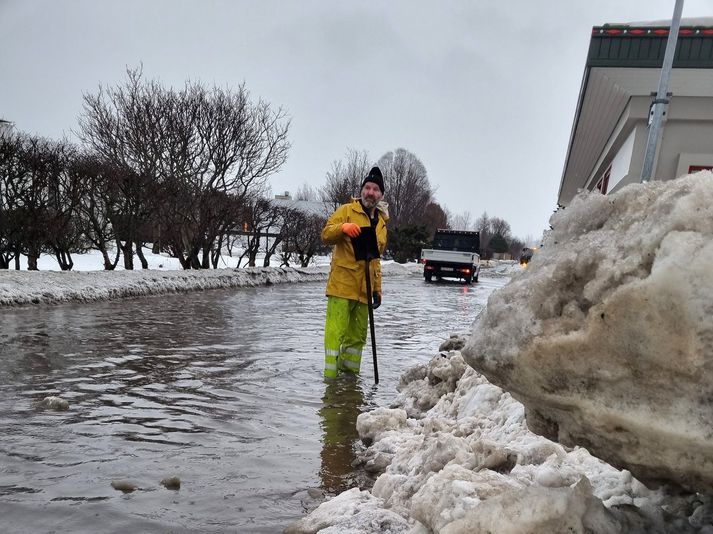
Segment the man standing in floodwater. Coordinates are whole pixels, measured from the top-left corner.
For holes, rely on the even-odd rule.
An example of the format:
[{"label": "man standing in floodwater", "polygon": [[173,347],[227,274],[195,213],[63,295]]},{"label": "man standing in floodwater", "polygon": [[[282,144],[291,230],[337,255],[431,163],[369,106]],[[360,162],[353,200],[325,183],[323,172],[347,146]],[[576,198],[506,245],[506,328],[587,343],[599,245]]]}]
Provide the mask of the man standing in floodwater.
[{"label": "man standing in floodwater", "polygon": [[[324,339],[325,345],[325,378],[336,378],[339,370],[358,375],[368,326],[368,314],[365,262],[358,262],[355,257],[351,239],[360,235],[362,227],[370,226],[375,229],[379,254],[383,254],[387,240],[386,222],[388,218],[387,204],[383,201],[384,181],[379,167],[373,167],[362,182],[360,196],[341,206],[331,215],[322,231],[321,238],[325,244],[334,245],[326,293],[328,298]],[[381,267],[379,258],[369,261],[374,310],[380,306],[382,297],[381,288]]]}]

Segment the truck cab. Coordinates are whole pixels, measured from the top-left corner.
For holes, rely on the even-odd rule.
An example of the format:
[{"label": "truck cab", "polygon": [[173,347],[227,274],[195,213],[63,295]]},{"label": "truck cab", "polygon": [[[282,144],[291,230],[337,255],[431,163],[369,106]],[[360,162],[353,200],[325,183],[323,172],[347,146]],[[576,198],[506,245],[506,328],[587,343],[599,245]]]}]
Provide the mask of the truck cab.
[{"label": "truck cab", "polygon": [[480,269],[480,260],[479,251],[480,245],[479,232],[474,231],[439,229],[435,234],[431,248],[421,250],[421,260],[424,266],[423,274],[426,282],[431,282],[434,276],[436,279],[449,278],[463,279],[467,285],[478,281]]}]

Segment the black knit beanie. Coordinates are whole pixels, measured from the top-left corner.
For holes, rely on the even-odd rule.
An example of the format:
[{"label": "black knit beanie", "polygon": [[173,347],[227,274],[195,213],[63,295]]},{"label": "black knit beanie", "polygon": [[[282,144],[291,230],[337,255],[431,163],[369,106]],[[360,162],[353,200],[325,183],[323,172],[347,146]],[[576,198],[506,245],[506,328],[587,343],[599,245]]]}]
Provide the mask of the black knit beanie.
[{"label": "black knit beanie", "polygon": [[380,170],[377,166],[374,166],[369,173],[364,179],[361,185],[362,189],[367,182],[372,182],[376,184],[379,188],[382,194],[384,194],[384,183],[382,174]]}]

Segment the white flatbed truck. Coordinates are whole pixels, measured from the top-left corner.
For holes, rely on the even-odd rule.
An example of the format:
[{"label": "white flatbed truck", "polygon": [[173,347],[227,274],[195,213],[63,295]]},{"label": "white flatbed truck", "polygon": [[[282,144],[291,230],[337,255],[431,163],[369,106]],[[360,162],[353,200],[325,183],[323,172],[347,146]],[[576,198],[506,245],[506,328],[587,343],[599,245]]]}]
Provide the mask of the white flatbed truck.
[{"label": "white flatbed truck", "polygon": [[473,231],[440,229],[436,231],[431,249],[422,249],[421,254],[421,261],[424,266],[423,274],[426,282],[431,282],[434,277],[438,280],[445,278],[452,278],[463,279],[467,285],[478,281],[480,270],[480,258],[479,251],[480,245],[479,232]]}]

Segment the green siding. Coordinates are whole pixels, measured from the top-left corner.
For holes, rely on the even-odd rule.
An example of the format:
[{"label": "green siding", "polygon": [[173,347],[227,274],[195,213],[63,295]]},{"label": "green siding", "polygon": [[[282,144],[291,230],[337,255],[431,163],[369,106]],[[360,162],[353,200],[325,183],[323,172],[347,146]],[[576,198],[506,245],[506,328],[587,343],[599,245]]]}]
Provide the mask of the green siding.
[{"label": "green siding", "polygon": [[[590,42],[587,64],[588,67],[627,67],[660,68],[662,64],[667,40],[667,36],[637,36],[625,35],[593,35]],[[679,35],[673,64],[674,68],[713,68],[713,35],[703,35],[683,36]]]}]

